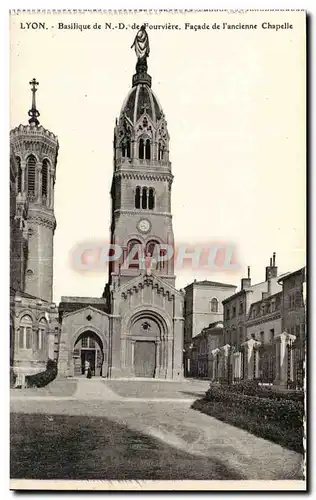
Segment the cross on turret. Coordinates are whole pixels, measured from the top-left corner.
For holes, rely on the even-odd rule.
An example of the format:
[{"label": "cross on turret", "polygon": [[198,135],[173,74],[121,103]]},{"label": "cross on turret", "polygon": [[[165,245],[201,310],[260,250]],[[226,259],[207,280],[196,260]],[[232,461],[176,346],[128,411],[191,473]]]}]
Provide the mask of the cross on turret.
[{"label": "cross on turret", "polygon": [[37,86],[39,85],[39,81],[38,83],[34,77],[29,83],[31,85],[32,97],[32,106],[30,110],[28,112],[28,116],[30,116],[29,122],[30,124],[34,123],[35,125],[39,125],[39,123],[38,119],[37,119],[40,115],[39,111],[36,108],[36,101],[35,94],[37,90]]}]

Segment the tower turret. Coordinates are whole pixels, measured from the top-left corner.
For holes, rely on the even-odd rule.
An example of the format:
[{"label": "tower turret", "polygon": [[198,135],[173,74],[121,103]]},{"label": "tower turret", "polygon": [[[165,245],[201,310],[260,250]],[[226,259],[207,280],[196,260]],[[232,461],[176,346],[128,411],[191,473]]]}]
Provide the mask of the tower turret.
[{"label": "tower turret", "polygon": [[30,82],[32,94],[32,104],[28,114],[30,118],[28,125],[21,125],[10,131],[10,142],[18,167],[18,171],[16,179],[17,206],[28,202],[27,224],[28,228],[28,251],[26,267],[24,290],[31,295],[35,296],[50,302],[52,298],[53,274],[53,239],[56,223],[54,212],[54,189],[58,150],[59,146],[57,137],[41,125],[38,119],[40,114],[36,106],[36,94],[38,83],[35,78]]}]

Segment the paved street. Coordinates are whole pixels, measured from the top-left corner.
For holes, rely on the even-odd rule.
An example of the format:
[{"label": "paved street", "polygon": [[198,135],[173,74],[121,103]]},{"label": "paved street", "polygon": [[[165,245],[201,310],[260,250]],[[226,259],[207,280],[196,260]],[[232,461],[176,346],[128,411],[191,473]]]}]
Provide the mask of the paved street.
[{"label": "paved street", "polygon": [[64,395],[57,383],[52,390],[28,392],[28,397],[20,397],[16,390],[11,400],[11,478],[62,479],[266,479],[301,479],[301,455],[217,420],[190,408],[192,402],[203,394],[208,386],[208,382],[199,381],[171,382],[147,381],[111,381],[81,379],[75,383],[71,381],[72,389],[65,385]]}]

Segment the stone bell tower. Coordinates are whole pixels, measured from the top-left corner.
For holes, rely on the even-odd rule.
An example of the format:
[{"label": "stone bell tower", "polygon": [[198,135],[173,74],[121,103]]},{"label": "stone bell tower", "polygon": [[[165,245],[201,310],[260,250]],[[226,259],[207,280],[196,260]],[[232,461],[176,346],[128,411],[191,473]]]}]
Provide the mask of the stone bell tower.
[{"label": "stone bell tower", "polygon": [[40,124],[38,118],[40,114],[36,107],[36,94],[38,83],[34,78],[30,83],[32,94],[32,106],[28,113],[29,117],[28,125],[20,125],[10,132],[10,140],[13,152],[18,165],[17,184],[17,206],[27,200],[28,206],[27,226],[28,230],[28,247],[24,291],[31,295],[50,302],[52,301],[53,274],[53,239],[56,223],[54,212],[54,187],[56,175],[57,156],[59,147],[57,137]]},{"label": "stone bell tower", "polygon": [[[111,193],[112,203],[111,226],[111,243],[119,246],[122,250],[121,261],[115,260],[109,265],[109,285],[121,286],[141,273],[141,261],[149,257],[153,259],[153,272],[174,287],[175,282],[173,258],[163,261],[157,257],[166,254],[165,246],[173,247],[174,241],[171,208],[171,191],[173,179],[169,157],[169,137],[166,119],[158,100],[151,87],[152,81],[151,77],[147,72],[147,54],[137,59],[136,72],[132,79],[132,86],[124,102],[114,130],[114,163]],[[127,263],[128,255],[130,259]]]}]

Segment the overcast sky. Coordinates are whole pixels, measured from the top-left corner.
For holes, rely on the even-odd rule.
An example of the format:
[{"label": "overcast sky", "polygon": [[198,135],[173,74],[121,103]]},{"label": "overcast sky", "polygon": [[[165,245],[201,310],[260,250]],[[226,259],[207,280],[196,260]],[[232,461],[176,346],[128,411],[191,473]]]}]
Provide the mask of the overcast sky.
[{"label": "overcast sky", "polygon": [[[221,12],[213,13],[111,15],[107,13],[28,15],[14,16],[11,21],[11,128],[26,122],[32,98],[28,83],[34,76],[40,82],[37,98],[41,124],[56,134],[60,142],[55,190],[55,213],[57,220],[54,251],[54,300],[59,302],[61,295],[101,296],[107,277],[107,270],[94,273],[76,271],[71,264],[71,250],[84,242],[107,242],[109,237],[110,213],[110,191],[113,167],[113,129],[123,102],[131,86],[136,60],[134,51],[129,49],[137,31],[131,29],[117,30],[103,29],[105,22],[124,23],[179,24],[181,30],[149,30],[151,51],[148,63],[153,89],[159,100],[166,116],[170,138],[170,157],[175,178],[172,193],[173,224],[176,243],[210,243],[219,241],[236,246],[240,267],[238,271],[187,270],[177,272],[177,287],[183,287],[194,279],[210,279],[238,284],[250,264],[253,282],[264,280],[264,268],[275,250],[280,273],[298,268],[305,264],[305,65],[304,16],[288,11],[285,16],[293,25],[293,30],[185,30],[184,23],[251,23],[260,25],[262,21],[280,22],[283,12],[255,13],[234,17]],[[59,23],[102,24],[102,30],[58,30]],[[20,22],[46,21],[47,30],[22,30]]]}]

